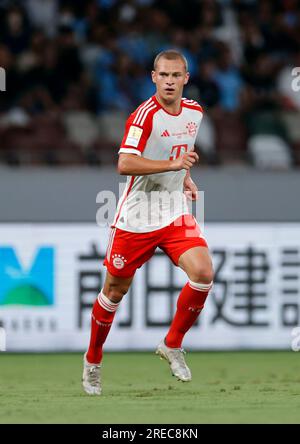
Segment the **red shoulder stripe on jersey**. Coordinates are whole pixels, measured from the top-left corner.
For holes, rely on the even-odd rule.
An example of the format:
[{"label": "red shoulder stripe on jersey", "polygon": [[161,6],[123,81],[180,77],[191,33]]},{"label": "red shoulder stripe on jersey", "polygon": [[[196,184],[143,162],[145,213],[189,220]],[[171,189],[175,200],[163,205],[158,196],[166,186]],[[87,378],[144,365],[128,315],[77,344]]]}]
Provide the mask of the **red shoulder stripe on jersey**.
[{"label": "red shoulder stripe on jersey", "polygon": [[137,116],[141,109],[143,109],[151,100],[151,96],[149,99],[145,101],[134,110],[136,111],[134,111],[130,114],[129,119],[133,122]]},{"label": "red shoulder stripe on jersey", "polygon": [[134,124],[138,125],[143,126],[144,120],[145,122],[145,117],[149,112],[151,110],[155,108],[153,107],[157,107],[156,106],[152,100],[147,106],[142,109],[136,120],[135,118]]},{"label": "red shoulder stripe on jersey", "polygon": [[183,101],[182,106],[187,108],[196,110],[202,113],[203,113],[203,109],[198,103],[194,105],[195,104],[189,104],[185,102],[184,103]]},{"label": "red shoulder stripe on jersey", "polygon": [[[193,109],[197,109],[203,113],[203,109],[200,104],[196,101],[192,99],[182,98],[182,106],[184,106]],[[194,107],[196,108],[193,108]]]},{"label": "red shoulder stripe on jersey", "polygon": [[135,117],[139,110],[147,104],[150,103],[148,102],[152,99],[151,97],[145,101],[138,106],[132,114],[131,112],[131,116],[134,116]]},{"label": "red shoulder stripe on jersey", "polygon": [[145,121],[147,117],[151,111],[156,109],[158,107],[155,104],[149,108],[144,112],[143,116],[141,116],[140,125],[143,126]]},{"label": "red shoulder stripe on jersey", "polygon": [[188,99],[184,98],[183,99],[182,98],[183,102],[192,104],[196,104],[198,103],[194,100],[192,99]]},{"label": "red shoulder stripe on jersey", "polygon": [[[146,108],[142,110],[143,114],[141,114],[138,120],[139,123],[134,123],[134,115],[132,114],[127,121],[126,126],[125,132],[121,144],[121,148],[128,148],[132,149],[137,150],[142,153],[151,134],[153,125],[153,116],[160,108],[154,104],[148,104]],[[135,144],[134,146],[126,144],[129,130],[132,125],[138,127],[142,129],[142,135],[139,141],[137,147]]]},{"label": "red shoulder stripe on jersey", "polygon": [[150,107],[153,103],[152,98],[151,98],[143,104],[138,110],[134,118],[133,123],[134,124],[139,124],[139,121],[144,111]]}]

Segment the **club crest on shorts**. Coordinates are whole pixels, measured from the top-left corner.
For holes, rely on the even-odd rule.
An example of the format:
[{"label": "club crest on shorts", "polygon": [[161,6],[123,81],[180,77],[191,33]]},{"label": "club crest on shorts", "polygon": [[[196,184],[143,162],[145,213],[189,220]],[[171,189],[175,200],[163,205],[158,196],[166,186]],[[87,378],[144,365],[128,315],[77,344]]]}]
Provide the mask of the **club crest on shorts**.
[{"label": "club crest on shorts", "polygon": [[113,266],[118,269],[122,269],[127,261],[127,259],[125,259],[125,257],[119,254],[113,254],[112,257],[113,261]]}]

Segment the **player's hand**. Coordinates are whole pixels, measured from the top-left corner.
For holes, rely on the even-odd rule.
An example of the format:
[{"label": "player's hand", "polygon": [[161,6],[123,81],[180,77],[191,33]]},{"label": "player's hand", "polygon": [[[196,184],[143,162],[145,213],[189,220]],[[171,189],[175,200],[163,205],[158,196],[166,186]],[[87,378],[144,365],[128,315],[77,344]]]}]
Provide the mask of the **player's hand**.
[{"label": "player's hand", "polygon": [[171,161],[172,162],[171,169],[174,171],[178,171],[182,169],[189,170],[197,161],[198,163],[199,158],[198,154],[194,151],[186,153],[176,159]]}]

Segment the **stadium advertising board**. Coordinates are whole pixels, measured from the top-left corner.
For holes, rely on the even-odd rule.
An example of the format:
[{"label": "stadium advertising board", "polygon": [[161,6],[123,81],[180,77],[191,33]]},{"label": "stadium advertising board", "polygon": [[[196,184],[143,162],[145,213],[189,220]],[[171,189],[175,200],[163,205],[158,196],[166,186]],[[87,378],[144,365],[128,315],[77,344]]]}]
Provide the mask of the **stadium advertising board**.
[{"label": "stadium advertising board", "polygon": [[[84,350],[88,342],[91,305],[103,283],[105,269],[102,265],[108,241],[108,229],[91,224],[0,224],[0,327],[5,334],[7,351],[34,351]],[[300,325],[300,224],[246,224],[213,223],[205,225],[205,232],[213,257],[215,272],[215,283],[199,321],[187,335],[184,344],[187,349],[291,349],[292,330]],[[164,254],[158,250],[155,256],[137,272],[131,289],[120,305],[113,327],[106,343],[106,350],[154,350],[155,346],[166,333],[175,309],[177,296],[187,279],[181,269],[175,268]]]}]

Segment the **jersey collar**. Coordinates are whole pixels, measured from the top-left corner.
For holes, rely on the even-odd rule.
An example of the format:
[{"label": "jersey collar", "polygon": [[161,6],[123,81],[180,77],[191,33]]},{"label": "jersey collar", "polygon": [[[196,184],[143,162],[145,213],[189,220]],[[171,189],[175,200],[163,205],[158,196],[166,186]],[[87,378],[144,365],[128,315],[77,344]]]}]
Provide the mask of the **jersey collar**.
[{"label": "jersey collar", "polygon": [[162,105],[157,99],[155,95],[154,96],[153,94],[152,99],[163,111],[172,116],[179,116],[181,114],[182,110],[182,105],[181,103],[180,110],[179,112],[175,114],[171,113],[165,109]]}]

